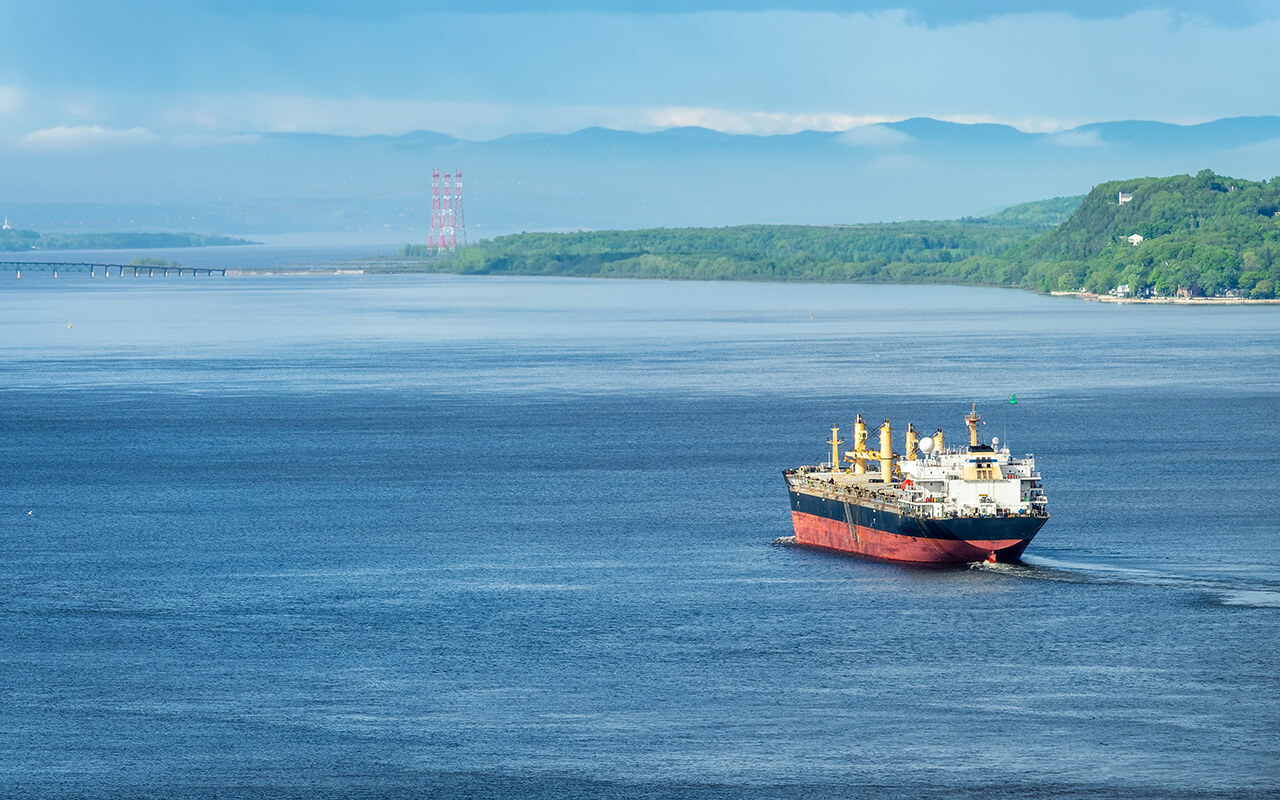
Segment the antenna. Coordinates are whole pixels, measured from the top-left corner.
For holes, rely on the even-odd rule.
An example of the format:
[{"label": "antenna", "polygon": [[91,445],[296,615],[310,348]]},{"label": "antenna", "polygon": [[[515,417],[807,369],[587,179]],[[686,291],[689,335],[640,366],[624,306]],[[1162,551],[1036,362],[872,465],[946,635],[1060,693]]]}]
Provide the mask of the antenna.
[{"label": "antenna", "polygon": [[465,247],[467,244],[463,205],[462,180],[462,173],[460,169],[455,171],[454,185],[454,197],[455,229],[457,245]]},{"label": "antenna", "polygon": [[465,224],[463,219],[462,196],[462,174],[460,169],[453,173],[445,172],[442,181],[439,169],[432,169],[432,207],[431,224],[428,240],[428,249],[440,254],[454,251],[461,245],[466,246]]},{"label": "antenna", "polygon": [[444,249],[443,226],[443,220],[440,191],[440,172],[436,168],[432,173],[432,201],[431,224],[428,240],[428,249],[433,249],[440,253]]},{"label": "antenna", "polygon": [[441,251],[451,251],[456,249],[456,238],[454,222],[454,213],[452,199],[452,177],[451,173],[445,173],[443,188],[443,201],[442,205],[443,215],[443,223],[441,241]]}]

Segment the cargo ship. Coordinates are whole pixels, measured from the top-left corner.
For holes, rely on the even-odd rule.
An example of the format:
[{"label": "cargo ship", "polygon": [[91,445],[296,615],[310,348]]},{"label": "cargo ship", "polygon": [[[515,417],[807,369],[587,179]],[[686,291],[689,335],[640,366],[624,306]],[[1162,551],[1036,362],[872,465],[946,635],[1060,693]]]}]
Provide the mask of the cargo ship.
[{"label": "cargo ship", "polygon": [[913,425],[908,425],[903,454],[893,453],[891,423],[887,420],[879,427],[879,450],[868,449],[868,431],[861,415],[855,417],[853,449],[840,457],[839,427],[831,428],[831,462],[785,470],[796,544],[887,560],[923,563],[1016,562],[1048,518],[1047,501],[1033,456],[1015,457],[994,437],[989,444],[979,443],[978,428],[983,422],[974,405],[964,418],[969,430],[969,446],[948,449],[941,427],[930,437],[920,438]]}]

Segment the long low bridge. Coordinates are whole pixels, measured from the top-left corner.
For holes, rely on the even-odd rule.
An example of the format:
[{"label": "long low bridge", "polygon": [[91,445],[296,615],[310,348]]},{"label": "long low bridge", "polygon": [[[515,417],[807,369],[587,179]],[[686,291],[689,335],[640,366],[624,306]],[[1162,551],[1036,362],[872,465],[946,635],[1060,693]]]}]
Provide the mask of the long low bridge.
[{"label": "long low bridge", "polygon": [[97,277],[100,270],[103,277],[111,277],[111,270],[116,270],[119,277],[124,277],[130,269],[134,278],[143,275],[154,277],[158,271],[162,277],[168,277],[172,271],[179,276],[186,274],[194,276],[201,274],[226,276],[226,268],[217,268],[178,266],[129,265],[78,262],[0,261],[0,269],[14,269],[16,278],[21,278],[21,270],[52,272],[55,279],[60,272],[86,272],[92,277]]}]

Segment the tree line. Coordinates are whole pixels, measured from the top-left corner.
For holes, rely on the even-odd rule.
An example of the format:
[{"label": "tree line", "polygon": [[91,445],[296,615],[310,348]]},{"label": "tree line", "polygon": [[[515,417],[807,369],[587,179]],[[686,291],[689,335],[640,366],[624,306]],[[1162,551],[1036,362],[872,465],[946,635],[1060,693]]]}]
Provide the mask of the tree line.
[{"label": "tree line", "polygon": [[186,233],[135,233],[131,232],[95,233],[43,234],[34,230],[0,230],[0,251],[57,250],[82,249],[129,249],[174,248],[251,244],[248,240],[218,235]]},{"label": "tree line", "polygon": [[494,238],[438,258],[426,246],[404,245],[398,258],[422,260],[417,268],[466,274],[554,275],[712,280],[803,280],[837,282],[943,282],[1105,293],[1125,284],[1133,294],[1235,295],[1258,298],[1275,298],[1280,283],[1280,178],[1260,182],[1224,177],[1205,169],[1196,175],[1114,181],[1097,186],[1087,195],[1022,204],[988,216],[955,220],[836,226],[757,225],[731,227],[519,234]]}]

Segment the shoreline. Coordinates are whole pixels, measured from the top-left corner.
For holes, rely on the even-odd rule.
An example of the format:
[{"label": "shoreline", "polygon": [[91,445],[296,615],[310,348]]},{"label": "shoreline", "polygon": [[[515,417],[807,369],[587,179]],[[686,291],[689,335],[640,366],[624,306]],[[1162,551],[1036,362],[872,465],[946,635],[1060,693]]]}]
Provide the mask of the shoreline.
[{"label": "shoreline", "polygon": [[1072,297],[1090,302],[1096,302],[1120,304],[1198,305],[1253,305],[1257,304],[1268,305],[1280,304],[1280,298],[1262,299],[1218,297],[1200,297],[1188,298],[1168,297],[1146,298],[1119,297],[1076,291],[1051,291],[1049,296],[1060,297]]},{"label": "shoreline", "polygon": [[752,279],[735,278],[725,279],[694,278],[679,276],[606,275],[602,274],[582,275],[548,273],[470,273],[422,268],[423,262],[410,259],[371,258],[348,263],[360,264],[366,268],[368,274],[439,274],[472,277],[553,277],[567,278],[690,281],[711,283],[724,282],[765,283],[824,283],[834,285],[858,284],[869,285],[933,286],[942,285],[962,287],[1007,289],[1054,297],[1069,297],[1090,302],[1121,304],[1195,305],[1212,306],[1235,305],[1280,305],[1280,297],[1263,299],[1223,297],[1205,297],[1183,298],[1177,297],[1125,298],[1080,291],[1051,291],[1047,293],[1023,286],[941,281],[847,281]]}]

